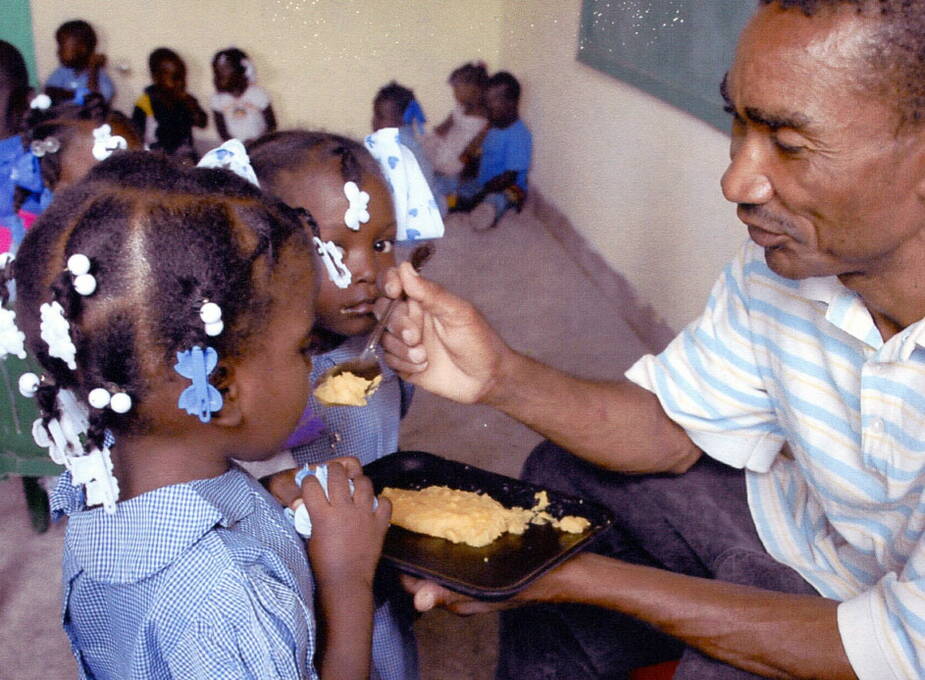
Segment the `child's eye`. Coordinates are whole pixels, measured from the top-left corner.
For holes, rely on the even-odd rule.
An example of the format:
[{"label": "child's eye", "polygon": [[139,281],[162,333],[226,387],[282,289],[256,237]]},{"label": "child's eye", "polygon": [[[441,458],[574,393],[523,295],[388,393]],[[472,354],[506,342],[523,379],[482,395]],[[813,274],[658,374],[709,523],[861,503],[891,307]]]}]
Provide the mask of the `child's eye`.
[{"label": "child's eye", "polygon": [[379,253],[388,253],[392,251],[394,246],[394,241],[390,239],[376,241],[374,245],[374,250]]}]

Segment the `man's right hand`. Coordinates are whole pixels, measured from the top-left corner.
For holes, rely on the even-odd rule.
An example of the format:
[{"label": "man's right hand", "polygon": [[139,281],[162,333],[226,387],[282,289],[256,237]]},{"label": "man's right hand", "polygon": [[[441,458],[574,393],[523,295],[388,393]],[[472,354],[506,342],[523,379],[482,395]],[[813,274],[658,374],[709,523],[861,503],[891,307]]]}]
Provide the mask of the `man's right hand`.
[{"label": "man's right hand", "polygon": [[387,332],[382,339],[386,362],[405,379],[429,391],[461,403],[474,403],[484,401],[502,377],[505,361],[514,354],[471,303],[450,293],[437,284],[422,277],[406,262],[397,269],[388,272],[384,287],[388,295],[393,298],[405,293],[407,301],[397,307],[392,315]]}]

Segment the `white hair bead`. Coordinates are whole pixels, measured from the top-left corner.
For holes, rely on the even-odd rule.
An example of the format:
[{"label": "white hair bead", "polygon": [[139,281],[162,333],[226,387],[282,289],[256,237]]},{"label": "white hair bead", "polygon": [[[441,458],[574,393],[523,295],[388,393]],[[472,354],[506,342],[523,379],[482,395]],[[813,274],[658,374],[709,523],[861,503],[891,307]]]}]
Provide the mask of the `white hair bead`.
[{"label": "white hair bead", "polygon": [[88,401],[91,406],[98,409],[103,409],[110,405],[111,397],[110,393],[102,387],[92,389],[88,395]]},{"label": "white hair bead", "polygon": [[88,274],[90,270],[91,264],[89,259],[86,255],[79,253],[75,253],[68,258],[67,263],[67,268],[72,275],[77,276]]},{"label": "white hair bead", "polygon": [[224,325],[222,321],[218,319],[218,321],[207,323],[205,325],[205,331],[207,335],[211,337],[220,335],[223,330]]},{"label": "white hair bead", "polygon": [[122,414],[126,413],[131,409],[132,403],[130,395],[124,392],[119,392],[112,395],[110,402],[110,407],[115,413]]},{"label": "white hair bead", "polygon": [[75,277],[73,284],[77,293],[83,296],[91,295],[96,289],[96,281],[94,276],[88,273],[83,273]]},{"label": "white hair bead", "polygon": [[18,387],[21,394],[28,398],[34,397],[37,391],[40,382],[39,377],[34,373],[28,372],[20,375],[18,382]]},{"label": "white hair bead", "polygon": [[204,324],[214,323],[220,321],[222,317],[222,311],[218,304],[211,302],[205,302],[200,309],[200,317]]}]

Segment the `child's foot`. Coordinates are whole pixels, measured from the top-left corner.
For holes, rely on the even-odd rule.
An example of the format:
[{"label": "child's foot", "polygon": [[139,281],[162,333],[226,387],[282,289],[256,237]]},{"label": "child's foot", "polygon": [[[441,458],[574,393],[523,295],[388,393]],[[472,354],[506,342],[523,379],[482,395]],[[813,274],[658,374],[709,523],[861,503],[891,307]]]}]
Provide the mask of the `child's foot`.
[{"label": "child's foot", "polygon": [[478,205],[470,212],[469,217],[470,224],[473,230],[477,232],[484,232],[496,226],[498,219],[494,205],[487,202],[483,202]]}]

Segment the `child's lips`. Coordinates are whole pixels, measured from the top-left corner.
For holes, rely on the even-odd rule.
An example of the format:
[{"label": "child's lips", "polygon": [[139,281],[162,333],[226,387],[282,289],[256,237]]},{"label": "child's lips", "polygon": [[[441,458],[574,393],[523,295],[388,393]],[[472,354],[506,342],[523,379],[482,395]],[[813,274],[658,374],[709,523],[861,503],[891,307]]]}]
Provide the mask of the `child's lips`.
[{"label": "child's lips", "polygon": [[374,301],[369,300],[365,300],[357,304],[341,308],[340,312],[342,315],[355,316],[359,316],[373,314],[374,305]]}]

